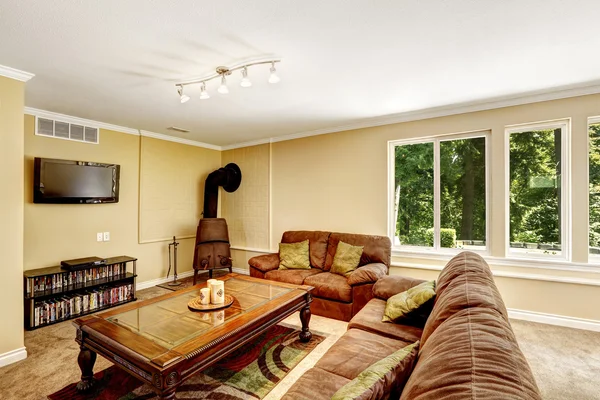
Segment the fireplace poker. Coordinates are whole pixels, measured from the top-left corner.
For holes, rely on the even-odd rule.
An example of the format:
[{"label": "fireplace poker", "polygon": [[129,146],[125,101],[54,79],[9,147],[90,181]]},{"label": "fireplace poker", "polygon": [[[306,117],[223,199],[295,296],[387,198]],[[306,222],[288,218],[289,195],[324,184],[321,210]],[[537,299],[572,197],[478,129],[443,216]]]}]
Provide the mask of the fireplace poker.
[{"label": "fireplace poker", "polygon": [[169,267],[167,275],[167,279],[168,278],[171,268],[171,246],[173,246],[173,254],[174,278],[173,282],[168,283],[168,286],[178,286],[182,284],[182,283],[177,281],[177,247],[179,243],[175,241],[177,237],[173,236],[173,242],[169,244],[168,249],[169,247]]}]

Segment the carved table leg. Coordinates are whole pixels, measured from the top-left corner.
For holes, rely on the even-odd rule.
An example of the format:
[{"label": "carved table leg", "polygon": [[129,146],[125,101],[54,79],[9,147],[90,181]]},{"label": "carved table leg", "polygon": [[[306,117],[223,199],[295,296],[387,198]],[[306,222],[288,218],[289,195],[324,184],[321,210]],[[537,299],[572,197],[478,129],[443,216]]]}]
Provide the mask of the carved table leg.
[{"label": "carved table leg", "polygon": [[300,317],[302,325],[302,330],[299,336],[301,342],[307,342],[311,340],[313,334],[309,330],[309,324],[311,316],[310,305],[308,305],[300,310]]},{"label": "carved table leg", "polygon": [[160,399],[171,400],[176,400],[175,391],[171,391],[167,393],[161,393],[159,396]]},{"label": "carved table leg", "polygon": [[82,373],[81,377],[81,381],[77,385],[77,390],[81,392],[85,392],[90,390],[94,384],[93,371],[93,367],[97,357],[96,353],[92,351],[81,345],[80,348],[80,352],[78,358],[78,363]]}]

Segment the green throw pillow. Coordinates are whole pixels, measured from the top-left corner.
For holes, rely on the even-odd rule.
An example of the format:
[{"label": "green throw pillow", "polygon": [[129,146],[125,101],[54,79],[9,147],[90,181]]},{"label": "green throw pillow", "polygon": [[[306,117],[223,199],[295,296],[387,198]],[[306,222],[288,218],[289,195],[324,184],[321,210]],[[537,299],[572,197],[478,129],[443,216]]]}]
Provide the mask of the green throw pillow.
[{"label": "green throw pillow", "polygon": [[280,261],[279,270],[294,269],[310,269],[309,250],[309,241],[308,239],[302,242],[292,243],[279,243],[279,253]]},{"label": "green throw pillow", "polygon": [[395,322],[403,318],[409,318],[419,313],[419,309],[424,306],[435,297],[435,281],[427,281],[391,297],[387,301],[382,322]]},{"label": "green throw pillow", "polygon": [[331,400],[361,400],[398,398],[412,372],[417,357],[419,342],[418,341],[399,350],[369,366],[356,377],[341,388],[334,394]]},{"label": "green throw pillow", "polygon": [[363,250],[363,246],[353,246],[341,241],[338,244],[331,268],[330,272],[344,276],[350,275],[359,265]]}]

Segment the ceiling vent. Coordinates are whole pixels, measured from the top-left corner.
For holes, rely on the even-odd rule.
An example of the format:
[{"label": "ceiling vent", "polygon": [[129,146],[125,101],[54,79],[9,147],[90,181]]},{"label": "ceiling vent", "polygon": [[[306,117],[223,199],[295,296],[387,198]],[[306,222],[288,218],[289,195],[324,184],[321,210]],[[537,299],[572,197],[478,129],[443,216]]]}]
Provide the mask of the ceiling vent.
[{"label": "ceiling vent", "polygon": [[178,132],[185,133],[189,133],[190,131],[186,129],[173,126],[169,127],[168,126],[167,130],[177,131]]},{"label": "ceiling vent", "polygon": [[36,117],[36,130],[35,134],[41,136],[51,137],[69,140],[87,143],[98,144],[99,142],[99,129],[96,127],[91,127],[44,118]]}]

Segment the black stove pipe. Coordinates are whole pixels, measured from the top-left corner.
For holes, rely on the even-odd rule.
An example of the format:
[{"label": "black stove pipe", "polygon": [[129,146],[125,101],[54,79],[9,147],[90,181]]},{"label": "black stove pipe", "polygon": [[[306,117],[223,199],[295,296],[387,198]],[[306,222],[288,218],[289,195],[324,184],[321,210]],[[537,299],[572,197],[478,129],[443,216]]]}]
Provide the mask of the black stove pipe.
[{"label": "black stove pipe", "polygon": [[229,163],[224,167],[214,171],[208,175],[205,181],[204,196],[204,205],[203,218],[216,218],[218,209],[218,190],[219,186],[223,186],[224,190],[231,193],[238,189],[241,183],[242,176],[241,171],[238,165],[234,163]]}]

